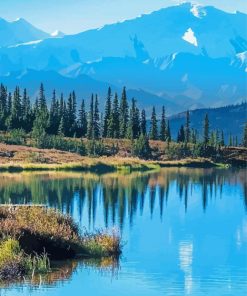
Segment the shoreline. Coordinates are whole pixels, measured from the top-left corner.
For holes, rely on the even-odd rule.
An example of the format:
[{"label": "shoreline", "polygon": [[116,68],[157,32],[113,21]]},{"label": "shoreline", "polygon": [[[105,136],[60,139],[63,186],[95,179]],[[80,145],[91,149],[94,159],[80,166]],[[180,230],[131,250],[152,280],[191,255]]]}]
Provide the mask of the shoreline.
[{"label": "shoreline", "polygon": [[159,170],[160,168],[173,167],[207,168],[217,167],[222,168],[228,168],[232,166],[228,164],[217,163],[209,159],[204,158],[190,159],[186,159],[166,161],[161,161],[143,160],[135,158],[99,158],[95,159],[87,158],[83,162],[79,163],[54,163],[50,164],[36,163],[10,163],[0,164],[0,172],[12,172],[35,171],[68,171],[91,172],[98,173],[121,172],[147,171],[154,170]]}]

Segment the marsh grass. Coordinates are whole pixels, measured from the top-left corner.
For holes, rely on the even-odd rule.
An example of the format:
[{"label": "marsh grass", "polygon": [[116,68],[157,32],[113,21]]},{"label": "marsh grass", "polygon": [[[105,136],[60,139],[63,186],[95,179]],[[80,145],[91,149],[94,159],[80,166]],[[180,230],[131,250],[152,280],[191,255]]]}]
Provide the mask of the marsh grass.
[{"label": "marsh grass", "polygon": [[40,206],[9,206],[0,206],[0,279],[4,279],[10,277],[20,277],[24,274],[31,273],[44,273],[50,271],[50,260],[60,259],[59,260],[78,257],[85,258],[95,258],[112,257],[117,258],[121,252],[121,239],[119,233],[115,231],[111,233],[102,231],[98,231],[93,234],[85,232],[81,234],[78,227],[74,222],[70,216],[64,215],[52,209]]}]

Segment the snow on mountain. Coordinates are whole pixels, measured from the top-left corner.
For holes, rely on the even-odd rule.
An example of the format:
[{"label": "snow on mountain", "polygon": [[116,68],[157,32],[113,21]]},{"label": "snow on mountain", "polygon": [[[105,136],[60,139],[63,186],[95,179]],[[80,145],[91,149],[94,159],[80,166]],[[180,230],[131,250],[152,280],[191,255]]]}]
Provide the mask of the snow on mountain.
[{"label": "snow on mountain", "polygon": [[[234,66],[242,69],[247,73],[247,51],[237,54],[235,59],[234,59],[232,63]],[[247,84],[247,78],[246,80],[246,86]]]},{"label": "snow on mountain", "polygon": [[51,32],[51,37],[54,38],[61,38],[65,36],[66,35],[62,32],[58,30],[55,30],[52,34]]},{"label": "snow on mountain", "polygon": [[[107,25],[99,29],[91,30],[74,35],[69,35],[62,38],[52,38],[45,40],[35,48],[20,47],[14,50],[9,50],[7,54],[14,62],[21,58],[26,67],[38,69],[46,65],[50,55],[56,56],[58,60],[65,62],[68,66],[74,62],[71,52],[77,52],[82,62],[94,61],[106,57],[123,57],[127,56],[134,57],[138,54],[138,50],[140,50],[151,58],[157,58],[172,54],[176,52],[189,52],[195,54],[200,54],[204,51],[209,56],[213,58],[222,57],[232,57],[236,54],[247,50],[247,33],[246,29],[247,15],[238,12],[234,14],[224,12],[213,7],[196,8],[188,2],[180,5],[162,9],[158,11],[116,24]],[[187,41],[182,38],[190,28],[186,36],[191,37],[193,31],[193,43]],[[37,62],[37,56],[42,56],[42,59]],[[198,46],[194,46],[197,42]]]},{"label": "snow on mountain", "polygon": [[182,38],[184,40],[197,47],[198,45],[197,39],[192,29],[190,27],[184,34]]},{"label": "snow on mountain", "polygon": [[[135,90],[141,89],[145,93],[152,94],[159,99],[165,98],[169,101],[177,105],[189,107],[212,106],[246,100],[246,69],[247,33],[246,29],[247,15],[242,13],[228,13],[210,6],[206,7],[185,3],[180,5],[167,8],[129,20],[73,35],[67,35],[57,32],[47,37],[28,40],[15,41],[8,47],[0,47],[0,75],[6,75],[13,71],[30,69],[37,70],[32,75],[38,75],[38,71],[54,71],[58,73],[62,84],[64,78],[69,79],[68,83],[84,75],[98,81],[114,85],[119,88],[125,85],[129,88]],[[0,19],[0,38],[3,26]],[[91,90],[97,92],[97,88]]]},{"label": "snow on mountain", "polygon": [[0,19],[0,47],[4,47],[11,46],[18,44],[23,44],[24,42],[25,46],[28,42],[39,40],[42,40],[49,37],[49,34],[46,33],[36,28],[29,23],[24,19],[23,18],[19,18],[13,22],[9,22],[1,18]]},{"label": "snow on mountain", "polygon": [[192,5],[190,12],[196,17],[198,18],[202,18],[206,16],[207,15],[207,11],[206,10],[203,6],[197,4],[193,4],[195,5]]}]

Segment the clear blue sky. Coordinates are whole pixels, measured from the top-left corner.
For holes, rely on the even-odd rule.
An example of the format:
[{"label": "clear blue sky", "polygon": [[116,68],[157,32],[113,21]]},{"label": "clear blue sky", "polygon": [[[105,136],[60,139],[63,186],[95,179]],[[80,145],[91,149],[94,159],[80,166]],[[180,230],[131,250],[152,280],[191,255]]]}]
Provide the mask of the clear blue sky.
[{"label": "clear blue sky", "polygon": [[[36,26],[48,32],[52,32],[57,29],[67,33],[76,33],[87,29],[99,27],[105,24],[135,17],[143,13],[146,13],[181,2],[181,0],[0,0],[0,17],[10,20],[14,20],[19,17],[23,17],[24,18]],[[247,0],[191,0],[204,5],[213,5],[221,9],[228,11],[234,11],[238,10],[247,13]]]}]

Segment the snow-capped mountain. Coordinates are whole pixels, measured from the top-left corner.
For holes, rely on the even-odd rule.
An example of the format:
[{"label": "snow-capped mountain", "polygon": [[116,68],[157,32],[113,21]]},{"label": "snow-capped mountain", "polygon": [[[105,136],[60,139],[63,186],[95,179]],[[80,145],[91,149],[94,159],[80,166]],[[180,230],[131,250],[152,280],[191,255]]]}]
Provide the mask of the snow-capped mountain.
[{"label": "snow-capped mountain", "polygon": [[[68,82],[84,75],[98,81],[114,85],[120,89],[124,84],[130,89],[137,90],[146,94],[151,94],[162,100],[166,99],[174,104],[189,108],[204,106],[217,106],[246,100],[246,89],[247,75],[246,68],[247,34],[246,27],[247,15],[239,12],[229,13],[222,11],[210,6],[206,7],[186,3],[167,8],[129,20],[73,35],[65,35],[58,31],[48,37],[26,40],[13,45],[0,48],[0,76],[11,75],[12,71],[24,71],[28,69],[39,71],[55,71],[59,76],[68,78]],[[90,91],[97,92],[97,88]]]},{"label": "snow-capped mountain", "polygon": [[32,42],[33,41],[42,40],[47,38],[51,36],[50,35],[36,28],[29,23],[24,19],[20,18],[12,22],[9,22],[1,18],[0,19],[0,47],[4,47],[13,46],[24,43]]}]

